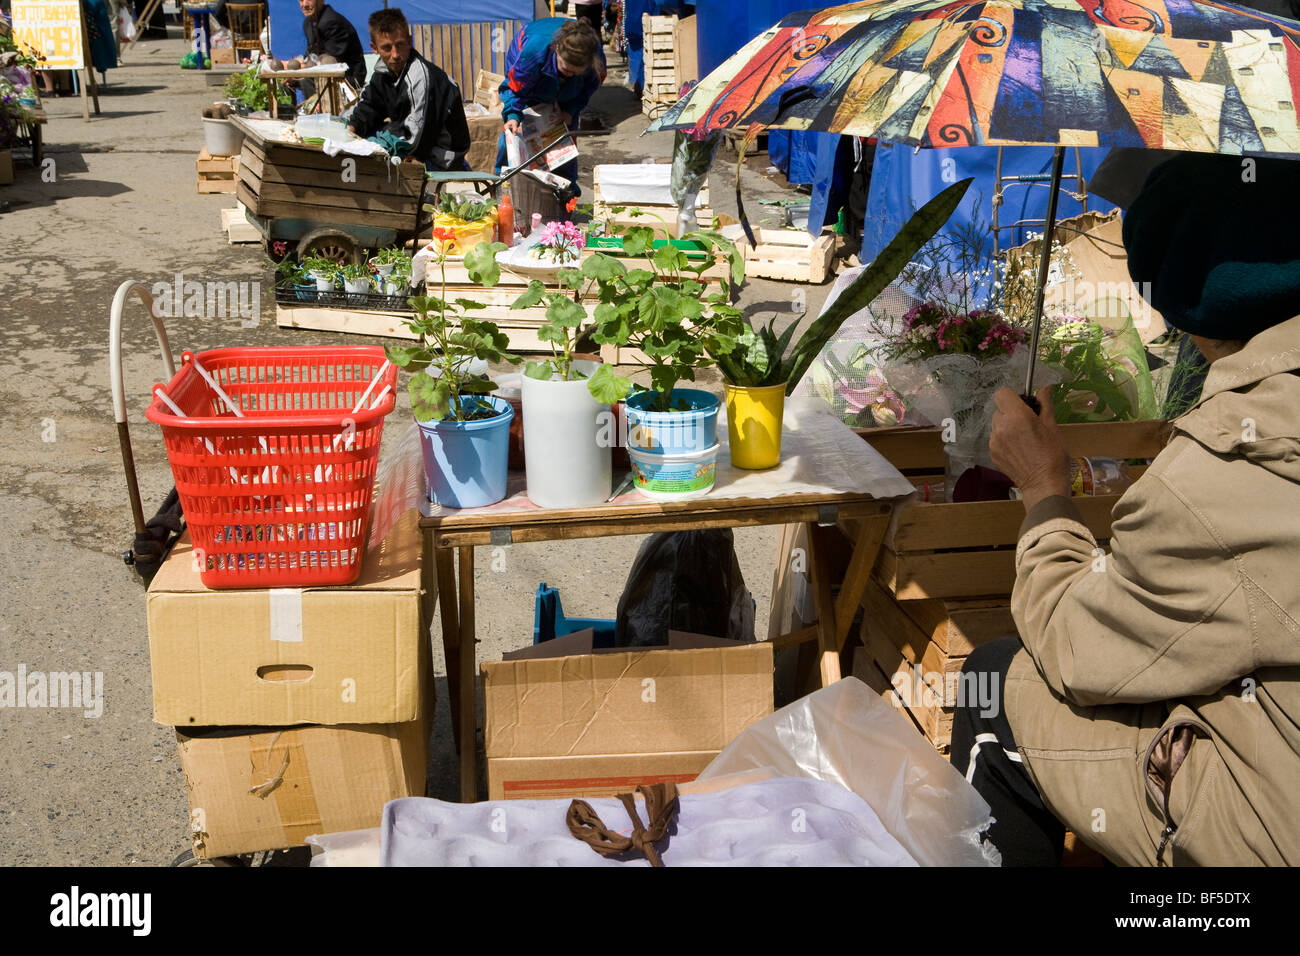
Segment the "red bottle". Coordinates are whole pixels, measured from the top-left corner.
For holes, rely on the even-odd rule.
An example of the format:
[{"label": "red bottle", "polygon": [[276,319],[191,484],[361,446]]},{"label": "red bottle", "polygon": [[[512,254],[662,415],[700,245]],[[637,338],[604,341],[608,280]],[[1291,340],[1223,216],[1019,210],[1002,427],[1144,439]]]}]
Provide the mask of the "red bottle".
[{"label": "red bottle", "polygon": [[508,193],[501,199],[498,210],[498,241],[502,242],[509,246],[514,244],[515,221],[513,204]]}]

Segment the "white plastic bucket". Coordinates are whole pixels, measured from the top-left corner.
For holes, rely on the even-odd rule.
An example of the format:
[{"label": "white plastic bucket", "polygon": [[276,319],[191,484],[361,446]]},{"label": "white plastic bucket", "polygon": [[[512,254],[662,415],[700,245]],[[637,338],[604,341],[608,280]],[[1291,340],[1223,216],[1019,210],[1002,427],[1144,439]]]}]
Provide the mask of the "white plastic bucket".
[{"label": "white plastic bucket", "polygon": [[208,153],[213,156],[230,156],[237,155],[241,152],[244,135],[230,120],[203,117],[205,144]]},{"label": "white plastic bucket", "polygon": [[716,460],[720,445],[716,444],[702,451],[677,454],[658,454],[648,453],[634,447],[628,447],[635,488],[650,499],[668,501],[687,500],[705,496],[714,488],[716,477]]},{"label": "white plastic bucket", "polygon": [[[609,406],[598,403],[588,392],[586,377],[574,381],[538,380],[523,374],[521,381],[524,428],[525,465],[528,497],[542,508],[566,508],[590,506],[603,503],[611,493],[613,443],[617,440],[617,427]],[[572,368],[589,377],[599,366],[599,362],[575,361]]]}]

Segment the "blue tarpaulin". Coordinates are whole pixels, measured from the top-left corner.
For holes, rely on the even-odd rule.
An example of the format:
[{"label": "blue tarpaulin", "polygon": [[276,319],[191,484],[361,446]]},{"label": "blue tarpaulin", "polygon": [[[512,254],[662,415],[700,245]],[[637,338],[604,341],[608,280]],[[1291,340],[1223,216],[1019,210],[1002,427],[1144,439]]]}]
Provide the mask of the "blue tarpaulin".
[{"label": "blue tarpaulin", "polygon": [[[968,177],[975,179],[957,210],[940,233],[951,238],[992,226],[998,152],[996,147],[920,149],[881,142],[877,148],[868,199],[861,260],[866,263],[876,256],[901,228],[912,213],[952,183]],[[1049,192],[1048,184],[1006,184],[999,214],[999,249],[1004,250],[1026,242],[1028,232],[1042,232]],[[1002,152],[1002,177],[1050,175],[1053,147],[1005,147]],[[1067,149],[1063,185],[1058,207],[1057,221],[1079,214],[1083,207],[1069,195],[1077,189],[1075,149]],[[1105,148],[1081,148],[1076,151],[1086,182],[1109,151]],[[1107,213],[1116,206],[1097,197],[1088,196],[1088,209]],[[1039,220],[1038,224],[1006,229],[1017,220]],[[985,233],[985,255],[992,257],[992,234]]]},{"label": "blue tarpaulin", "polygon": [[[429,0],[396,0],[387,4],[380,0],[329,0],[329,5],[348,20],[356,28],[364,50],[370,52],[367,24],[370,14],[385,6],[401,8],[409,23],[454,23],[520,20],[531,21],[534,17],[534,0],[472,0],[451,4]],[[302,26],[303,16],[297,0],[269,0],[272,54],[281,60],[301,55],[306,47]]]}]

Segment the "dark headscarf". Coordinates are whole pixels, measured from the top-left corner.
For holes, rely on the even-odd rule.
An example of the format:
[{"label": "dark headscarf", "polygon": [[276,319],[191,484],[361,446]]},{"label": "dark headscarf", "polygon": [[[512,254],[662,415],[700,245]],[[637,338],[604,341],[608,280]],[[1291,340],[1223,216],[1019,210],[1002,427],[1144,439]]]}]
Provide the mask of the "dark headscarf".
[{"label": "dark headscarf", "polygon": [[1300,161],[1189,153],[1180,155],[1154,169],[1122,222],[1130,276],[1146,299],[1173,326],[1191,334],[1217,339],[1244,340],[1300,313]]}]

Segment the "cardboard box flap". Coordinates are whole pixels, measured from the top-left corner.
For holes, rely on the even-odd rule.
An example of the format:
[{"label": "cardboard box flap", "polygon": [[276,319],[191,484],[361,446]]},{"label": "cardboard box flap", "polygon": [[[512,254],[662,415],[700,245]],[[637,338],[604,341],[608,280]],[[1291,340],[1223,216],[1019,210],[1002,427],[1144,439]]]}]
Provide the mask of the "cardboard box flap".
[{"label": "cardboard box flap", "polygon": [[731,648],[663,649],[486,663],[482,665],[488,719],[484,735],[487,757],[534,757],[720,750],[748,725],[772,711],[772,645],[757,642]]}]

